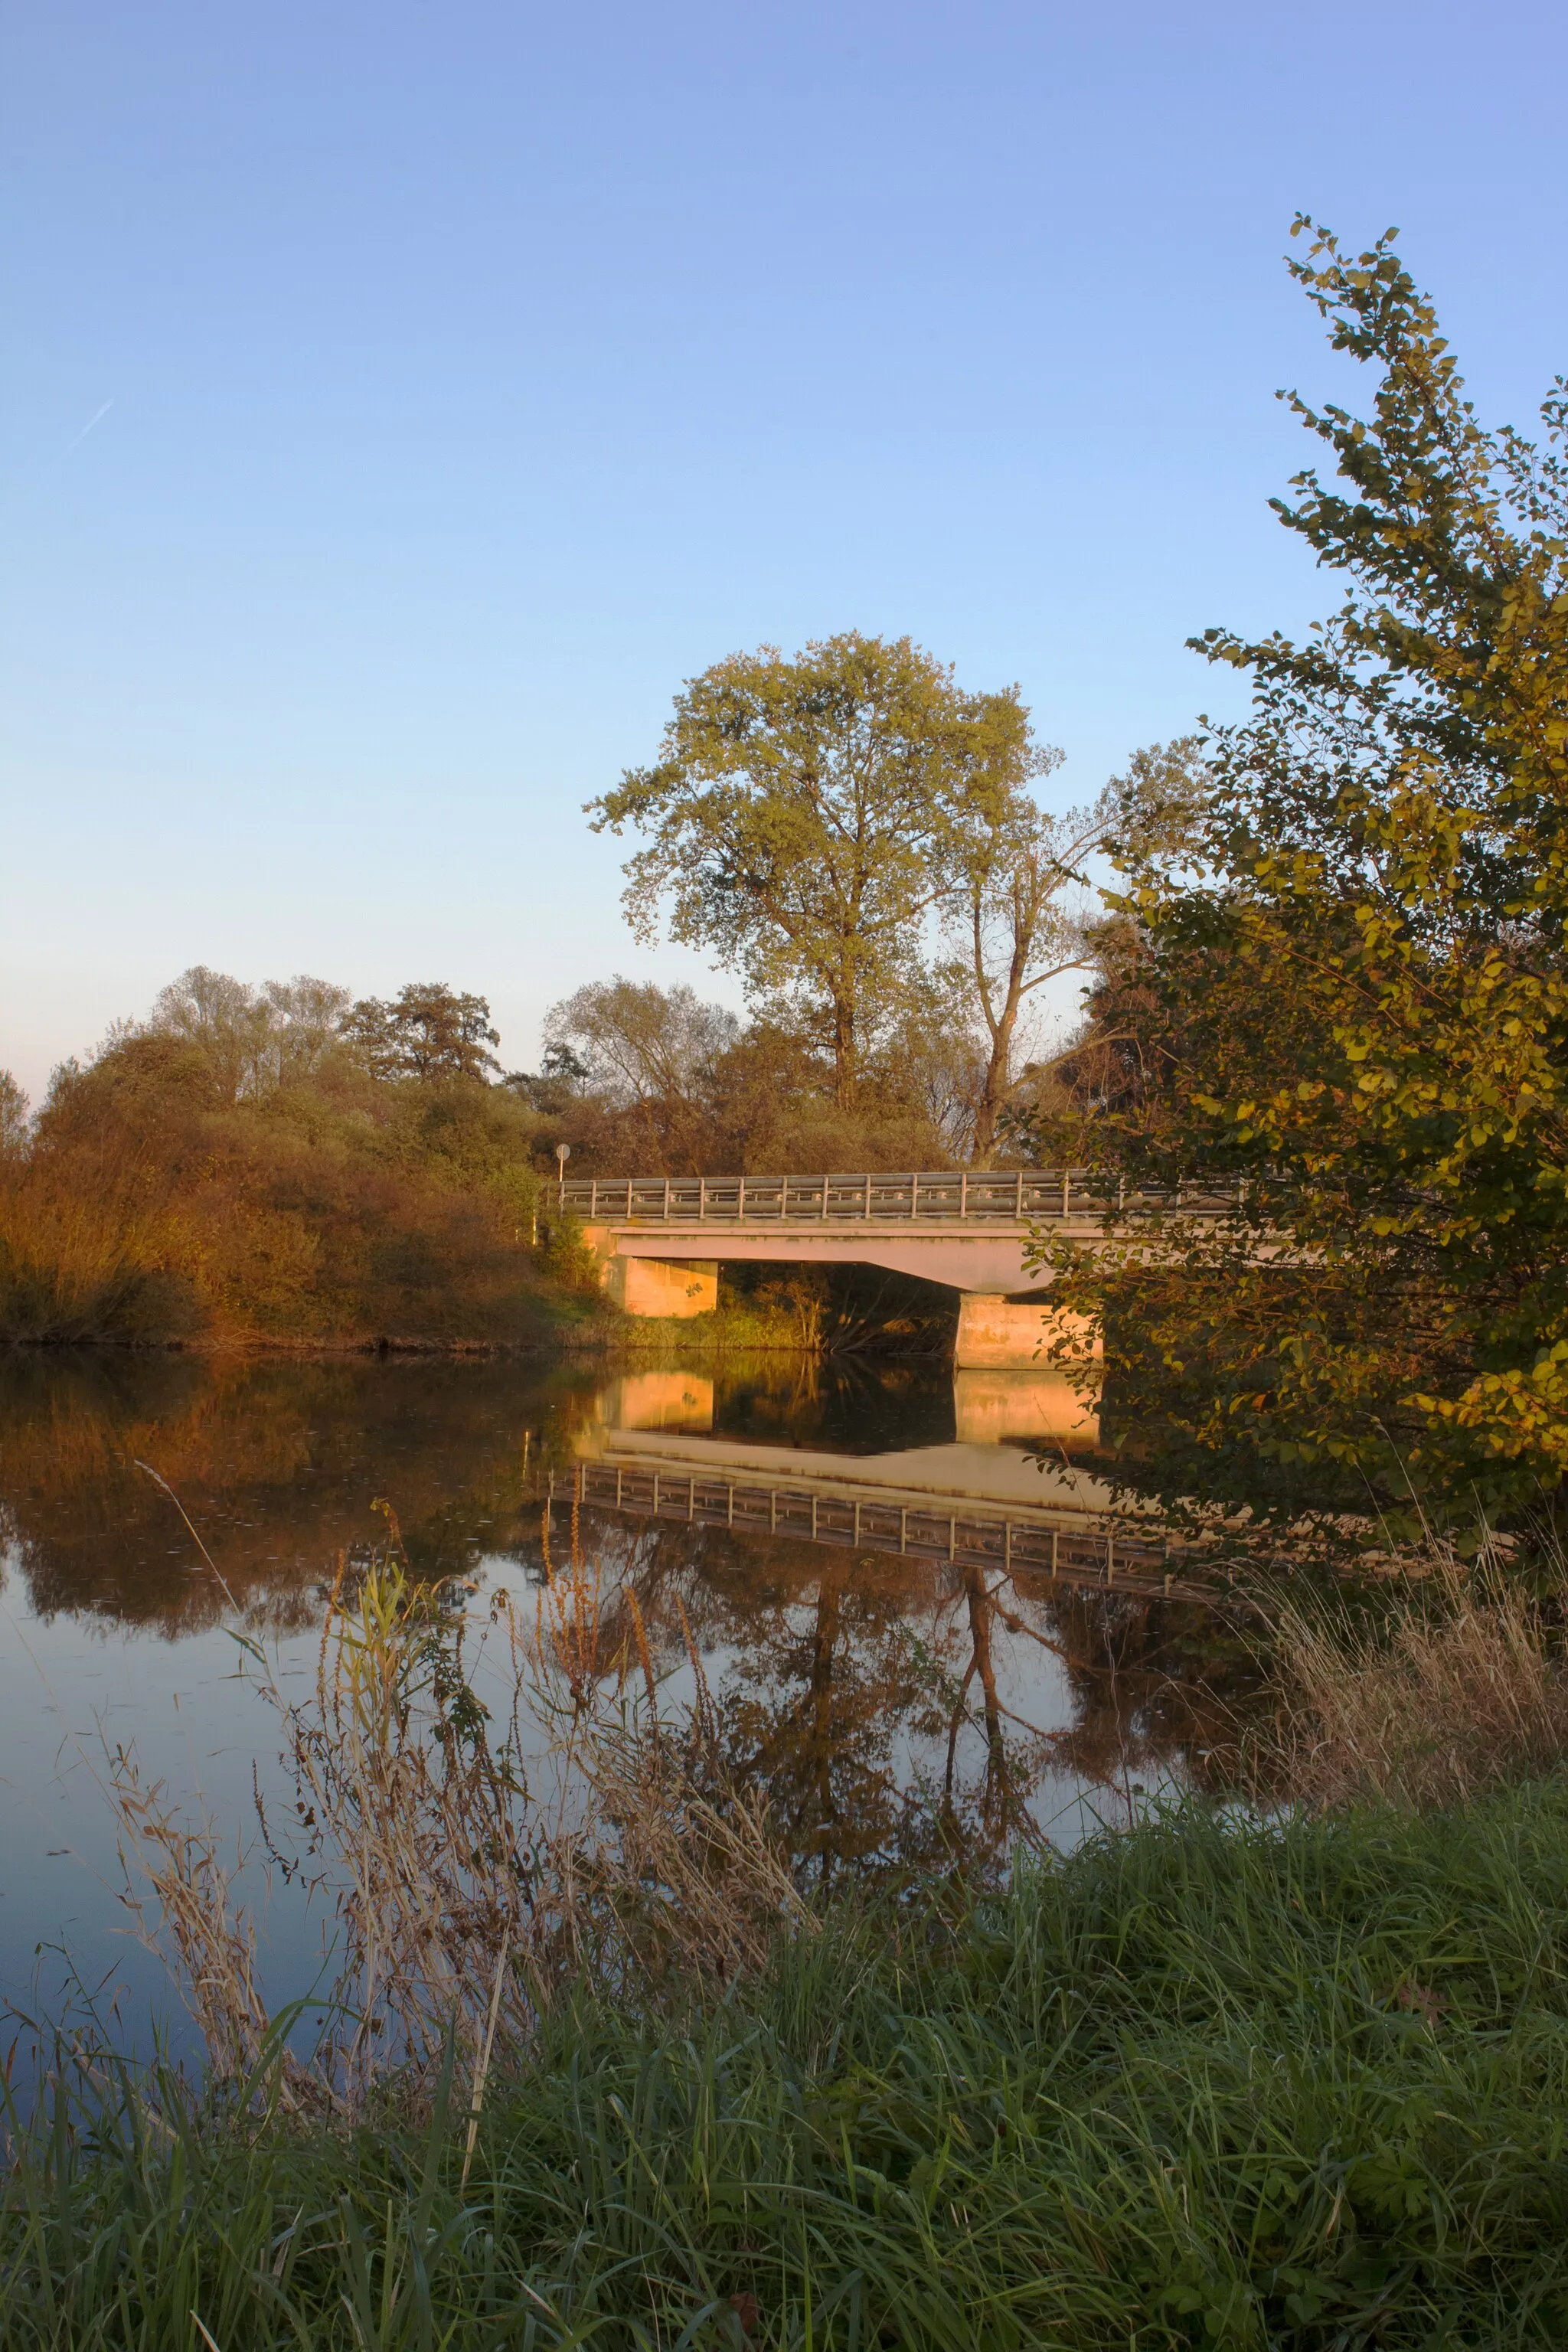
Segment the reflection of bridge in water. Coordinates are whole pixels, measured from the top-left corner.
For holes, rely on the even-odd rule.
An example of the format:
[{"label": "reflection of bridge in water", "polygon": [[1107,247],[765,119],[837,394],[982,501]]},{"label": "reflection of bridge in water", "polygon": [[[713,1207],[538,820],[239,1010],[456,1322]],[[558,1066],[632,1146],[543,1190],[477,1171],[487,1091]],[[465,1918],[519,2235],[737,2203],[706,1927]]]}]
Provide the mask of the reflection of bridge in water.
[{"label": "reflection of bridge in water", "polygon": [[583,1433],[577,1467],[551,1482],[550,1499],[649,1517],[984,1569],[1033,1572],[1073,1583],[1208,1599],[1210,1591],[1178,1580],[1178,1557],[1153,1524],[1112,1512],[1110,1490],[1073,1455],[1093,1446],[1099,1424],[1064,1379],[1051,1374],[959,1371],[954,1377],[955,1440],[860,1456],[713,1432],[714,1381],[702,1373],[667,1371],[626,1375],[604,1393],[599,1420]]},{"label": "reflection of bridge in water", "polygon": [[1090,1247],[1103,1239],[1107,1212],[1131,1219],[1172,1213],[1216,1219],[1235,1213],[1235,1190],[1178,1186],[1167,1191],[1100,1191],[1083,1171],[1027,1171],[770,1177],[573,1179],[558,1186],[558,1204],[580,1216],[611,1295],[633,1316],[693,1317],[716,1307],[721,1262],[862,1263],[928,1279],[961,1293],[955,1361],[965,1367],[1027,1365],[1040,1350],[1047,1313],[1048,1280],[1029,1265],[1027,1255],[1036,1234],[1049,1230]]}]

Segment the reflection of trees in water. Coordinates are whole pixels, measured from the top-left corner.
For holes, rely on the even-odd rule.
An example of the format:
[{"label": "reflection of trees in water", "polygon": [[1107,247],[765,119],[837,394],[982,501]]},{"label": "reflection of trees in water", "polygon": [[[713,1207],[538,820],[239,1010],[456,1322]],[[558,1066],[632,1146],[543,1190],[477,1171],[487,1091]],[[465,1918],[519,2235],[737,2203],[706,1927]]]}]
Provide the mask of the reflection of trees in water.
[{"label": "reflection of trees in water", "polygon": [[813,1564],[812,1589],[751,1614],[721,1688],[724,1745],[729,1766],[743,1781],[762,1785],[791,1850],[804,1861],[818,1863],[824,1875],[897,1852],[911,1827],[911,1792],[895,1752],[911,1717],[930,1710],[932,1675],[910,1618],[909,1599],[867,1562],[830,1556]]},{"label": "reflection of trees in water", "polygon": [[1136,1594],[1059,1593],[1054,1604],[1075,1697],[1075,1725],[1062,1752],[1085,1778],[1108,1786],[1142,1772],[1156,1776],[1177,1755],[1197,1786],[1219,1790],[1235,1761],[1237,1737],[1261,1684],[1254,1644],[1223,1612],[1189,1601],[1172,1601]]},{"label": "reflection of trees in water", "polygon": [[[972,1564],[960,1571],[966,1619],[968,1659],[950,1705],[942,1781],[942,1819],[954,1837],[963,1838],[965,1807],[958,1776],[960,1741],[966,1722],[979,1728],[985,1763],[979,1787],[969,1790],[967,1809],[973,1818],[968,1838],[991,1849],[1033,1831],[1028,1801],[1040,1777],[1048,1769],[1053,1736],[1016,1713],[1000,1696],[995,1650],[998,1630],[1021,1640],[1034,1640],[1059,1658],[1060,1646],[1012,1606],[1011,1578],[991,1579],[982,1568]],[[1022,1730],[1027,1744],[1021,1752],[1016,1731]],[[974,1716],[974,1692],[978,1692],[979,1713]]]},{"label": "reflection of trees in water", "polygon": [[536,1368],[504,1364],[356,1360],[228,1361],[82,1350],[12,1356],[0,1365],[0,1479],[16,1552],[36,1611],[89,1613],[179,1635],[216,1621],[224,1605],[166,1498],[134,1465],[150,1462],[178,1493],[234,1591],[258,1622],[285,1628],[311,1621],[334,1556],[374,1541],[374,1497],[395,1497],[416,1571],[431,1578],[465,1572],[481,1552],[513,1542],[542,1475],[571,1459],[574,1435],[593,1410],[591,1377],[542,1378]]},{"label": "reflection of trees in water", "polygon": [[[1249,1654],[1215,1616],[1191,1603],[1073,1591],[1045,1579],[966,1570],[592,1513],[584,1515],[584,1542],[601,1548],[605,1584],[635,1591],[660,1673],[680,1667],[689,1627],[704,1652],[728,1654],[717,1691],[724,1762],[740,1780],[763,1789],[796,1859],[815,1872],[931,1864],[958,1853],[980,1863],[1001,1858],[1021,1837],[1035,1837],[1062,1780],[1102,1792],[1110,1818],[1123,1811],[1136,1777],[1157,1779],[1182,1764],[1202,1782],[1218,1781],[1250,1680]],[[1015,1696],[1028,1667],[1049,1658],[1044,1691],[1056,1720],[1036,1723]],[[604,1622],[606,1656],[628,1638],[611,1601]]]}]

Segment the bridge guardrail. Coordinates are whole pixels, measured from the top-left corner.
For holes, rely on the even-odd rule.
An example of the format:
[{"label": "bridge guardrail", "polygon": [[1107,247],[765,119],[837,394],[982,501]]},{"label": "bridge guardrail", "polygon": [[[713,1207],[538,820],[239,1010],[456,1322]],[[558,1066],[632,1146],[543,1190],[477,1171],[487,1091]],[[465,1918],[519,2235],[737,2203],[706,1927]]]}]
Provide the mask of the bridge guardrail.
[{"label": "bridge guardrail", "polygon": [[912,1558],[952,1565],[1032,1570],[1068,1582],[1210,1600],[1216,1594],[1205,1585],[1176,1581],[1182,1554],[1154,1535],[1108,1521],[1100,1528],[1051,1525],[1042,1514],[1016,1514],[971,1503],[921,1506],[900,1499],[825,1493],[779,1481],[604,1463],[578,1465],[565,1479],[550,1478],[547,1501],[552,1508],[563,1502],[629,1514]]},{"label": "bridge guardrail", "polygon": [[812,1176],[669,1178],[605,1177],[567,1179],[557,1187],[558,1204],[595,1223],[737,1223],[743,1221],[912,1222],[933,1223],[1041,1223],[1102,1215],[1110,1206],[1124,1213],[1229,1214],[1238,1200],[1238,1187],[1191,1182],[1163,1189],[1121,1187],[1111,1191],[1091,1183],[1087,1171],[1068,1169],[1005,1171],[944,1171]]}]

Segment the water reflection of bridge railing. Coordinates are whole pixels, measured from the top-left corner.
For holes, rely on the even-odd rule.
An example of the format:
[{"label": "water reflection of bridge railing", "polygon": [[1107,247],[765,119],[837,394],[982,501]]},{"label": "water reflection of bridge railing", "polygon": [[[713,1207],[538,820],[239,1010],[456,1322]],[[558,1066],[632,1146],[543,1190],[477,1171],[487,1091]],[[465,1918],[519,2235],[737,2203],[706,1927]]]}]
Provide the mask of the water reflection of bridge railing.
[{"label": "water reflection of bridge railing", "polygon": [[589,1463],[549,1482],[549,1501],[617,1510],[636,1516],[908,1557],[932,1563],[1041,1574],[1070,1584],[1213,1601],[1215,1589],[1178,1579],[1171,1565],[1173,1554],[1162,1538],[1120,1527],[1050,1523],[1037,1512],[1026,1515],[864,1496],[858,1497],[749,1476],[743,1480],[651,1466]]},{"label": "water reflection of bridge railing", "polygon": [[1236,1187],[1194,1181],[1165,1188],[1104,1187],[1082,1171],[925,1171],[773,1177],[570,1178],[558,1186],[559,1204],[593,1223],[649,1223],[810,1220],[825,1223],[889,1221],[926,1223],[1059,1222],[1102,1216],[1110,1208],[1126,1214],[1170,1213],[1216,1216],[1233,1213],[1239,1197]]}]

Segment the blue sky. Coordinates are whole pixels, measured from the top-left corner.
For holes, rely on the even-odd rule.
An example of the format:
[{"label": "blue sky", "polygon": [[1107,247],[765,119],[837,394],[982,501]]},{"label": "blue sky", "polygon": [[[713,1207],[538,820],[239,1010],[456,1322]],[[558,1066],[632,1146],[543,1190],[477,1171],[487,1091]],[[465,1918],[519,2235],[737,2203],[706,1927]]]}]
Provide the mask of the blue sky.
[{"label": "blue sky", "polygon": [[590,0],[546,9],[525,0],[8,0],[0,14],[0,272],[12,353],[0,394],[4,842],[0,1053],[31,1088],[192,961],[258,978],[309,970],[374,992],[432,977],[490,996],[510,1066],[531,1064],[545,1004],[616,968],[735,992],[687,953],[636,950],[618,918],[619,847],[585,832],[580,803],[651,752],[678,682],[732,649],[858,628],[916,635],[977,687],[1021,680],[1042,735],[1067,751],[1052,793],[1086,797],[1130,751],[1236,698],[1183,645],[1208,622],[1299,627],[1331,593],[1266,509],[1305,448],[1273,391],[1357,395],[1279,263],[1299,205],[1361,244],[1394,221],[1456,342],[1483,414],[1525,424],[1568,354],[1563,130],[1568,12],[1548,4],[1115,6]]}]

